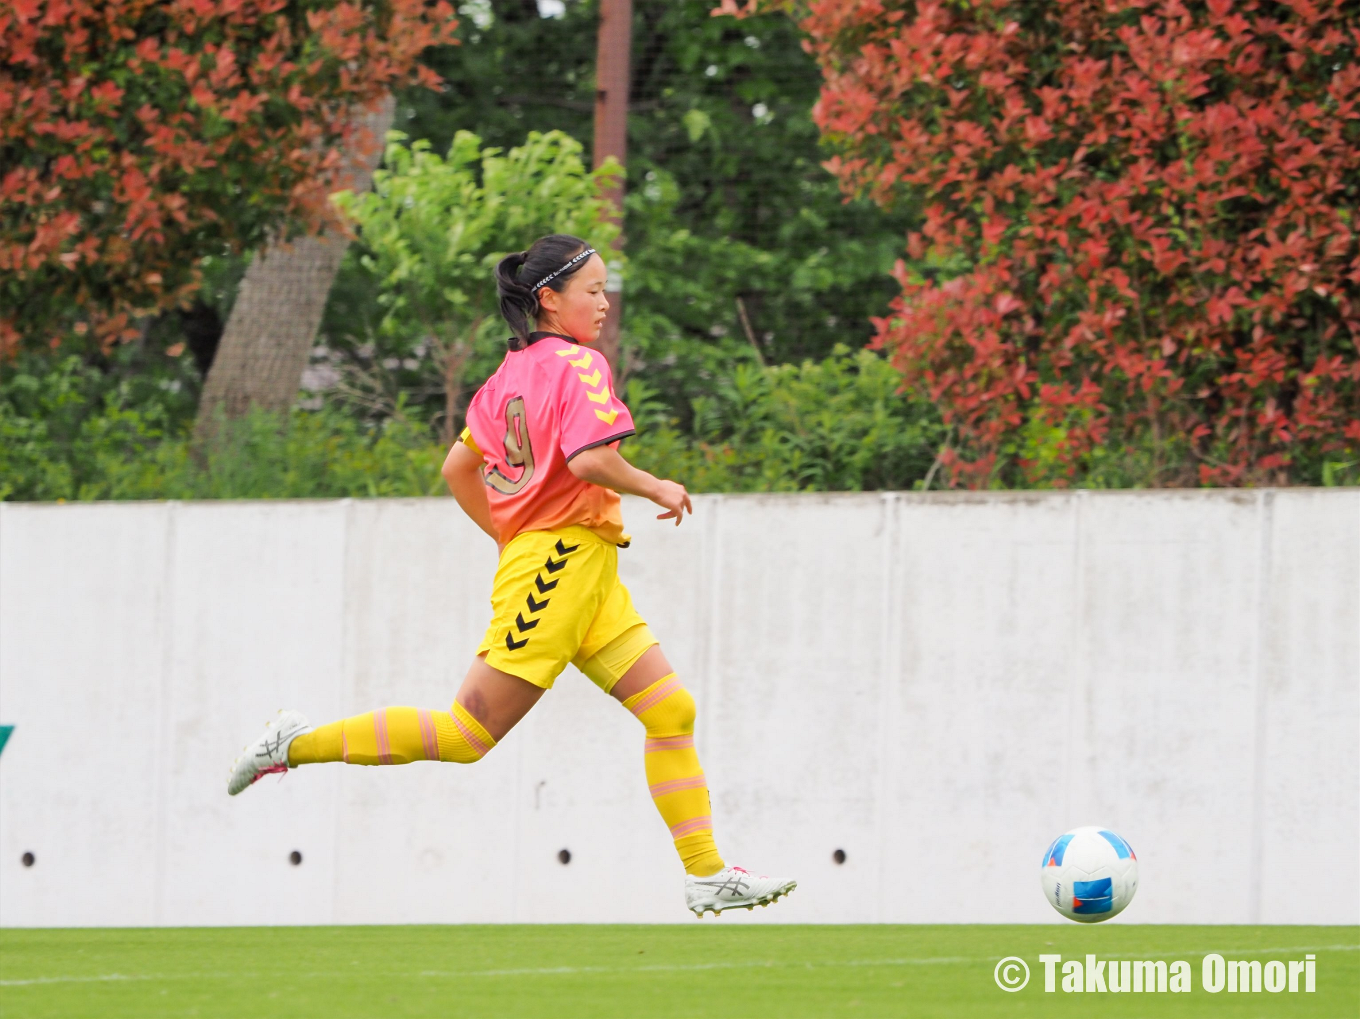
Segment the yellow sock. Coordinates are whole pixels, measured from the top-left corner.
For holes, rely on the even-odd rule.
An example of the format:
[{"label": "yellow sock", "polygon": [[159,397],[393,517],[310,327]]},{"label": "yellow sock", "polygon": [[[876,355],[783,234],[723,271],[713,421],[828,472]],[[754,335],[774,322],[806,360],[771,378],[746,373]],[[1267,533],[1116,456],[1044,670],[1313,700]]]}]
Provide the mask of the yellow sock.
[{"label": "yellow sock", "polygon": [[450,712],[404,707],[387,708],[324,725],[295,738],[289,748],[289,765],[296,765],[342,761],[351,764],[375,765],[402,764],[425,760],[464,763],[475,763],[497,744],[482,725],[462,706],[455,702]]},{"label": "yellow sock", "polygon": [[651,794],[659,812],[670,829],[677,850],[687,873],[699,876],[711,875],[725,867],[713,839],[710,798],[704,775],[694,745],[695,701],[673,673],[624,701],[623,705],[642,721],[646,729],[645,768]]}]

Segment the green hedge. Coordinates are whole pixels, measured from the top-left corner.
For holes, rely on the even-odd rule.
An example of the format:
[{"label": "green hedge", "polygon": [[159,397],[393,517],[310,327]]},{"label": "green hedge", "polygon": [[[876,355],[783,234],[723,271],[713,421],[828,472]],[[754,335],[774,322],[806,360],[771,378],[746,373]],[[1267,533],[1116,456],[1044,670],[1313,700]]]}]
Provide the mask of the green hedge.
[{"label": "green hedge", "polygon": [[[134,404],[122,386],[105,387],[100,372],[73,357],[46,366],[10,371],[0,383],[0,498],[14,500],[174,499],[416,496],[444,493],[439,470],[445,451],[428,427],[399,412],[378,425],[367,424],[338,407],[295,411],[281,420],[260,412],[220,425],[212,442],[194,451],[184,423],[165,407],[140,395]],[[694,400],[692,425],[681,427],[643,383],[631,382],[626,395],[640,432],[624,444],[624,453],[638,466],[680,481],[696,492],[838,490],[912,488],[929,472],[943,433],[928,405],[902,397],[900,376],[876,354],[839,348],[826,361],[770,368],[742,364],[729,376],[714,380],[712,395]]]},{"label": "green hedge", "polygon": [[372,428],[334,408],[295,412],[282,420],[259,411],[218,428],[215,439],[201,450],[193,451],[185,427],[171,424],[171,415],[155,402],[130,403],[121,387],[100,392],[100,373],[72,357],[41,375],[15,372],[0,386],[0,499],[21,500],[277,498],[417,495],[437,494],[444,488],[438,470],[444,456],[427,431],[400,415]]},{"label": "green hedge", "polygon": [[686,431],[665,416],[644,385],[630,381],[624,398],[639,424],[639,436],[624,445],[630,461],[655,474],[680,480],[696,492],[846,491],[918,488],[930,470],[945,434],[930,404],[903,396],[901,375],[875,353],[837,347],[825,361],[765,368],[752,364],[738,365],[731,374],[712,381],[710,395],[693,399],[693,425]]}]

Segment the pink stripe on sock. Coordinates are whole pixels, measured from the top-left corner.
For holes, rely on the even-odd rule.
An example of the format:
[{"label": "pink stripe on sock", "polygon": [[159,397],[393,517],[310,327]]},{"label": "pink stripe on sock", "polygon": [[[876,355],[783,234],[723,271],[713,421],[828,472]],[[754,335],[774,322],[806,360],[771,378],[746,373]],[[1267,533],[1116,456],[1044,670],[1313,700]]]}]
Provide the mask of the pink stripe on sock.
[{"label": "pink stripe on sock", "polygon": [[654,798],[674,792],[693,789],[706,788],[706,777],[701,773],[698,775],[659,783],[649,786],[650,795]]},{"label": "pink stripe on sock", "polygon": [[672,675],[669,679],[664,681],[655,689],[651,693],[647,694],[630,709],[633,714],[640,717],[643,713],[670,696],[683,686],[677,676]]},{"label": "pink stripe on sock", "polygon": [[485,756],[489,749],[481,740],[459,717],[456,712],[451,711],[450,715],[456,727],[479,757]]},{"label": "pink stripe on sock", "polygon": [[436,732],[430,711],[426,709],[417,709],[418,722],[420,730],[424,752],[426,760],[435,761],[439,760],[438,746]]},{"label": "pink stripe on sock", "polygon": [[386,709],[381,709],[373,713],[373,718],[379,763],[383,765],[388,765],[392,763],[387,728]]},{"label": "pink stripe on sock", "polygon": [[711,815],[702,815],[682,822],[669,828],[673,838],[676,839],[703,831],[712,831]]},{"label": "pink stripe on sock", "polygon": [[345,734],[343,722],[341,724],[342,748],[342,761],[347,764],[349,763],[347,740],[347,738]]},{"label": "pink stripe on sock", "polygon": [[694,738],[692,733],[678,736],[647,739],[645,743],[645,753],[690,749],[694,748]]}]

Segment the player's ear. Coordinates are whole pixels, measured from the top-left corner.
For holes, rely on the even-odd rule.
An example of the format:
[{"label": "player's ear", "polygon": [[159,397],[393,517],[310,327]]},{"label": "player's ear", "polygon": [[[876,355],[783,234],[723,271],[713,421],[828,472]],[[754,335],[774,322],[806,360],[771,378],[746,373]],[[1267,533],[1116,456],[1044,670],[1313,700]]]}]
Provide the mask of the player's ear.
[{"label": "player's ear", "polygon": [[543,310],[555,313],[558,309],[558,293],[550,287],[543,287],[538,292],[538,301],[539,305]]}]

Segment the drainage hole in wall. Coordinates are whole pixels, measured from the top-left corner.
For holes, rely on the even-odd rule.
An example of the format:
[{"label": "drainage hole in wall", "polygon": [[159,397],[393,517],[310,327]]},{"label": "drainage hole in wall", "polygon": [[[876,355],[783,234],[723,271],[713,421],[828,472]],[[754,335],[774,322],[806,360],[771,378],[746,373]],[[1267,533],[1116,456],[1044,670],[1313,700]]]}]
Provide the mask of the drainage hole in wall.
[{"label": "drainage hole in wall", "polygon": [[36,861],[35,855],[31,852],[24,852],[21,857],[21,862],[24,867],[32,867]]},{"label": "drainage hole in wall", "polygon": [[562,865],[566,865],[570,863],[572,856],[571,852],[564,847],[557,855],[558,860]]},{"label": "drainage hole in wall", "polygon": [[303,859],[302,855],[300,851],[295,850],[290,853],[288,858],[290,863],[294,866],[297,866],[301,864]]},{"label": "drainage hole in wall", "polygon": [[843,849],[837,848],[832,855],[832,859],[838,866],[846,863],[847,855]]}]

